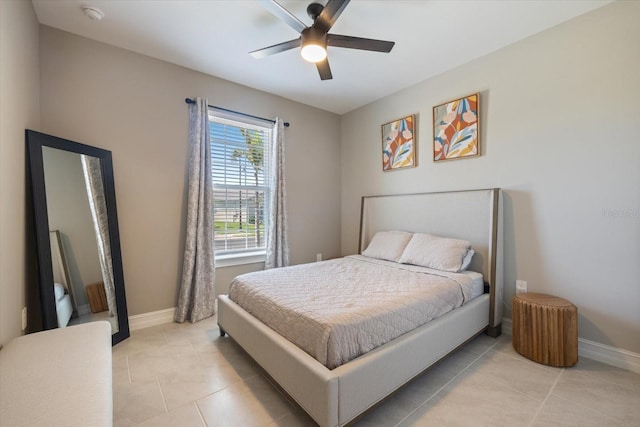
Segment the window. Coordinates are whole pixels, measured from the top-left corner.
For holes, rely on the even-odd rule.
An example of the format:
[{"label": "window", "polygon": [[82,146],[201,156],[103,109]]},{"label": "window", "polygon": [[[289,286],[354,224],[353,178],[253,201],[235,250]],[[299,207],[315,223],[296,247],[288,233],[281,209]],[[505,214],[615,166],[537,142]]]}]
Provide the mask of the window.
[{"label": "window", "polygon": [[209,113],[209,120],[214,196],[215,255],[216,260],[228,265],[246,262],[264,261],[266,222],[268,218],[265,204],[268,194],[269,172],[268,167],[269,163],[268,156],[272,130],[261,122],[211,109]]}]

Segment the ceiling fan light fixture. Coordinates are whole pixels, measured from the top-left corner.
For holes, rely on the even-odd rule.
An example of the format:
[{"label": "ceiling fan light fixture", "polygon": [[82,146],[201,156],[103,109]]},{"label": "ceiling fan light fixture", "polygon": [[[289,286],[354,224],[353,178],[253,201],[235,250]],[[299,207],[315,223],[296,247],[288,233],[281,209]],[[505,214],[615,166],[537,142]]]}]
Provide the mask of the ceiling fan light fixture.
[{"label": "ceiling fan light fixture", "polygon": [[317,44],[313,44],[309,43],[302,47],[301,51],[301,55],[306,61],[310,62],[315,63],[319,62],[323,60],[327,57],[327,53],[326,49],[322,46]]},{"label": "ceiling fan light fixture", "polygon": [[301,56],[307,61],[314,63],[322,61],[327,57],[326,42],[326,34],[317,30],[312,27],[305,29],[301,34]]}]

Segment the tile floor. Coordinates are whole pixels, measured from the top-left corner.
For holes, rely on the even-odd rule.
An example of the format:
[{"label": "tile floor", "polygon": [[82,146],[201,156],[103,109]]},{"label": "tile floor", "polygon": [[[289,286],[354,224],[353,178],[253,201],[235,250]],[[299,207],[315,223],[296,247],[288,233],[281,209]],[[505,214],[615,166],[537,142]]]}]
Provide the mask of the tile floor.
[{"label": "tile floor", "polygon": [[[575,367],[564,369],[552,368],[537,364],[518,355],[512,348],[509,335],[494,339],[482,334],[411,382],[366,414],[353,425],[358,427],[381,426],[491,426],[599,426],[640,426],[640,375],[584,358]],[[131,337],[113,348],[114,426],[172,426],[186,427],[243,426],[314,426],[313,421],[274,387],[251,358],[230,337],[220,338],[215,317],[195,324],[167,324],[133,332]]]}]

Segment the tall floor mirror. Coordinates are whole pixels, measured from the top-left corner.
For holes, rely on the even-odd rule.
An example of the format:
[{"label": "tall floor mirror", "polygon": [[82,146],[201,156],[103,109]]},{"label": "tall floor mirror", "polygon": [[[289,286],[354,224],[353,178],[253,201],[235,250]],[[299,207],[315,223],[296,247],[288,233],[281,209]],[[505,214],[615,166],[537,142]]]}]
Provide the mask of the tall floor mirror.
[{"label": "tall floor mirror", "polygon": [[112,341],[114,345],[130,336],[128,320],[118,226],[112,158],[109,151],[30,130],[26,130],[26,138],[29,160],[37,245],[41,310],[44,330],[104,319],[112,325]]}]

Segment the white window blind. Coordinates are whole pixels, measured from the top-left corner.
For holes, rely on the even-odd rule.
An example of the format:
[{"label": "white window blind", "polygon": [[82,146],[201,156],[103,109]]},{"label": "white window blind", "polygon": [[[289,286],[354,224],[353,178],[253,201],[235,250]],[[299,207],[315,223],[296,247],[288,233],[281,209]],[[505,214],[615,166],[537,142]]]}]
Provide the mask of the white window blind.
[{"label": "white window blind", "polygon": [[266,210],[266,202],[268,195],[269,172],[268,167],[270,163],[268,157],[271,140],[271,127],[258,124],[250,119],[225,113],[221,114],[212,109],[209,113],[209,120],[214,194],[215,250],[216,258],[225,257],[243,256],[260,252],[264,253],[266,222],[269,216]]}]

